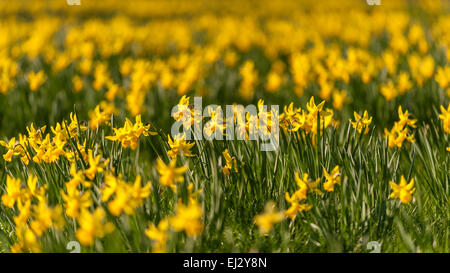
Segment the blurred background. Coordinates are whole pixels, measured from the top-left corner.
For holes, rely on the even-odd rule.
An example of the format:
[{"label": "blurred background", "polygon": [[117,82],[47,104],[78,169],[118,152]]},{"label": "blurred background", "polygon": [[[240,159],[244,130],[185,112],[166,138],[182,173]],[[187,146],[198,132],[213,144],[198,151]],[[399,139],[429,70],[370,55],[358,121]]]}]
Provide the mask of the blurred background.
[{"label": "blurred background", "polygon": [[89,112],[99,107],[115,113],[118,119],[139,114],[165,128],[171,125],[170,111],[182,95],[203,96],[204,103],[227,104],[235,103],[254,104],[261,98],[268,104],[286,105],[293,101],[297,105],[304,105],[311,95],[328,102],[326,106],[334,109],[336,118],[345,121],[356,111],[368,110],[379,130],[390,125],[396,117],[396,110],[399,104],[411,110],[422,123],[436,116],[436,109],[448,99],[447,85],[450,78],[447,49],[450,44],[449,1],[381,1],[381,5],[370,5],[364,0],[344,1],[203,1],[197,0],[177,1],[173,0],[157,1],[109,1],[81,0],[78,6],[74,0],[19,1],[0,1],[0,135],[9,136],[25,131],[26,126],[33,122],[39,126],[59,121],[75,111],[81,120],[89,120]]}]

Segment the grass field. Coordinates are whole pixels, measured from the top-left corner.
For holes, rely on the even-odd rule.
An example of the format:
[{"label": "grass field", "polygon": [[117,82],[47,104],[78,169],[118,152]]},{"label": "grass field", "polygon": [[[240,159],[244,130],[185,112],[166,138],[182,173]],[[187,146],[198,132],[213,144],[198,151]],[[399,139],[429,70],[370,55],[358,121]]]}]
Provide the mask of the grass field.
[{"label": "grass field", "polygon": [[[446,1],[382,1],[381,6],[369,5],[364,1],[142,1],[81,1],[79,6],[56,1],[0,1],[0,252],[69,252],[78,245],[85,252],[450,252],[450,53],[450,3]],[[189,122],[198,112],[194,106],[194,98],[201,98],[203,105],[253,105],[258,110],[255,114],[220,117],[217,107],[206,117]],[[224,131],[233,123],[243,140],[191,139],[170,133],[175,122],[203,130],[205,136]],[[263,139],[251,140],[252,119],[259,130],[267,125],[266,135],[278,131],[276,150],[262,151]],[[258,105],[268,105],[271,110],[265,113]],[[262,117],[274,118],[264,123]]]}]

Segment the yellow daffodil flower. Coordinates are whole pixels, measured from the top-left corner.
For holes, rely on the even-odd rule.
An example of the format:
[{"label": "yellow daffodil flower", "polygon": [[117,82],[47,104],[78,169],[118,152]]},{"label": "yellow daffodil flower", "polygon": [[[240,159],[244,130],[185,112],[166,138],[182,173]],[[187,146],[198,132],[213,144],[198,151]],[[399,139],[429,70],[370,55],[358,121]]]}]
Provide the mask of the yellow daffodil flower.
[{"label": "yellow daffodil flower", "polygon": [[184,177],[183,175],[186,171],[188,169],[187,166],[183,166],[178,168],[176,166],[176,158],[171,160],[171,162],[167,165],[159,158],[158,157],[156,169],[160,175],[160,177],[159,181],[162,185],[166,186],[170,186],[174,184],[176,181],[176,183],[180,183],[184,182]]},{"label": "yellow daffodil flower", "polygon": [[172,140],[169,134],[168,136],[168,143],[170,147],[170,149],[168,152],[169,157],[174,158],[176,158],[178,154],[181,154],[188,157],[194,157],[195,155],[190,151],[195,144],[195,142],[187,142],[185,139],[185,135],[178,134],[173,140]]},{"label": "yellow daffodil flower", "polygon": [[354,129],[355,129],[359,132],[357,133],[361,133],[362,129],[366,129],[364,130],[364,134],[367,134],[369,130],[369,125],[370,125],[372,121],[372,117],[369,117],[368,112],[365,110],[362,117],[356,112],[354,112],[354,115],[355,121],[350,120],[351,123]]},{"label": "yellow daffodil flower", "polygon": [[325,190],[329,192],[335,191],[334,190],[334,185],[336,184],[340,184],[341,180],[341,174],[339,168],[339,166],[335,166],[330,173],[327,172],[325,168],[323,168],[323,172],[326,180],[323,185]]},{"label": "yellow daffodil flower", "polygon": [[415,190],[414,185],[414,178],[411,179],[409,183],[407,183],[407,182],[403,175],[402,174],[399,184],[394,183],[396,182],[390,181],[389,183],[393,191],[389,197],[392,198],[398,198],[403,203],[409,203],[412,199],[412,194],[413,194]]}]

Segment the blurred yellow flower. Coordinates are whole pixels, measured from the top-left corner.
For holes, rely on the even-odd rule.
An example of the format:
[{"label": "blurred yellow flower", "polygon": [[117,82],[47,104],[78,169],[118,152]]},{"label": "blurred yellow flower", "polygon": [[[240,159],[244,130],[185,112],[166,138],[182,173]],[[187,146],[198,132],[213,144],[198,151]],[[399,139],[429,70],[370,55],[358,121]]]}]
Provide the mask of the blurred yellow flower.
[{"label": "blurred yellow flower", "polygon": [[22,197],[21,182],[22,181],[18,178],[14,178],[8,175],[6,178],[6,193],[2,195],[1,199],[4,205],[10,208],[12,208],[17,201]]},{"label": "blurred yellow flower", "polygon": [[326,180],[326,182],[324,182],[323,186],[326,191],[330,192],[334,191],[334,185],[336,184],[340,184],[341,182],[341,174],[339,168],[339,166],[335,166],[330,173],[327,172],[325,168],[323,168],[323,172]]},{"label": "blurred yellow flower", "polygon": [[258,215],[254,217],[254,220],[259,229],[259,231],[261,235],[265,235],[269,233],[273,226],[275,224],[282,221],[283,220],[285,216],[283,212],[278,211],[274,202],[270,201],[265,205],[265,209],[263,213]]},{"label": "blurred yellow flower", "polygon": [[188,236],[197,236],[202,232],[203,228],[203,224],[201,220],[203,213],[202,209],[198,202],[194,201],[195,202],[190,202],[187,206],[180,202],[179,201],[176,210],[176,215],[169,218],[170,225],[175,231],[179,232],[184,230]]},{"label": "blurred yellow flower", "polygon": [[402,72],[398,75],[397,80],[397,88],[399,93],[402,94],[411,89],[413,85],[411,81],[410,80],[409,74],[406,72]]},{"label": "blurred yellow flower", "polygon": [[113,231],[115,227],[112,223],[105,220],[105,213],[102,208],[98,207],[92,214],[87,209],[83,209],[78,220],[79,227],[76,232],[76,237],[80,243],[84,245],[89,246],[93,245],[95,238],[102,238]]},{"label": "blurred yellow flower", "polygon": [[252,61],[248,60],[241,66],[240,70],[240,74],[242,78],[242,80],[240,86],[239,93],[244,99],[249,100],[253,98],[255,86],[258,80],[258,74],[254,67],[254,63]]},{"label": "blurred yellow flower", "polygon": [[333,99],[333,107],[338,110],[340,110],[343,108],[344,104],[347,100],[347,92],[344,90],[341,91],[335,90],[332,95]]},{"label": "blurred yellow flower", "polygon": [[393,99],[397,96],[398,92],[395,87],[392,81],[388,81],[388,83],[384,84],[381,85],[380,90],[381,94],[385,97],[385,99],[389,101]]},{"label": "blurred yellow flower", "polygon": [[285,196],[286,201],[290,204],[290,206],[285,212],[286,215],[292,220],[294,220],[299,212],[304,211],[310,210],[313,206],[309,204],[302,204],[298,203],[303,199],[299,199],[296,194],[291,195],[290,197],[288,191],[287,193],[286,191]]},{"label": "blurred yellow flower", "polygon": [[50,229],[52,226],[56,229],[60,230],[64,227],[65,221],[62,214],[62,210],[60,206],[54,208],[50,208],[47,204],[45,200],[41,200],[38,204],[33,206],[33,213],[32,215],[33,219],[30,223],[31,228],[36,235],[40,237],[43,233]]},{"label": "blurred yellow flower", "polygon": [[447,66],[443,67],[438,67],[437,70],[435,77],[436,82],[444,89],[445,89],[449,86],[450,82],[450,66]]},{"label": "blurred yellow flower", "polygon": [[20,227],[16,229],[17,241],[14,245],[11,246],[11,252],[16,253],[21,253],[25,251],[30,252],[38,253],[41,252],[41,247],[38,241],[38,237],[34,234],[32,230],[27,227]]},{"label": "blurred yellow flower", "polygon": [[71,218],[77,218],[79,215],[80,211],[84,209],[89,208],[92,204],[91,196],[89,191],[87,191],[83,193],[81,192],[76,188],[69,187],[68,189],[67,187],[67,195],[61,188],[60,193],[62,198],[65,203],[65,207],[66,215]]},{"label": "blurred yellow flower", "polygon": [[83,88],[84,84],[83,85],[83,80],[78,76],[77,75],[72,78],[73,91],[76,93],[80,92]]},{"label": "blurred yellow flower", "polygon": [[106,168],[109,163],[110,159],[102,159],[102,156],[99,154],[94,157],[93,152],[92,150],[89,150],[88,154],[88,158],[89,168],[84,171],[85,176],[89,179],[92,180],[94,179],[97,173],[102,173]]},{"label": "blurred yellow flower", "polygon": [[157,160],[157,164],[156,168],[159,174],[160,174],[160,178],[159,180],[162,185],[167,186],[171,186],[175,183],[179,183],[184,182],[184,177],[183,175],[186,171],[188,169],[187,166],[183,166],[178,168],[176,166],[177,159],[176,158],[172,159],[168,166],[159,158]]},{"label": "blurred yellow flower", "polygon": [[283,80],[282,75],[281,75],[274,71],[272,71],[268,74],[267,79],[266,85],[265,87],[267,91],[271,92],[275,92],[279,90],[283,82]]},{"label": "blurred yellow flower", "polygon": [[[118,216],[124,212],[129,215],[133,214],[138,207],[142,205],[144,199],[150,195],[151,191],[151,183],[146,183],[148,184],[142,187],[141,181],[141,177],[137,176],[133,185],[131,185],[120,179],[115,179],[116,185],[108,184],[109,187],[104,189],[102,201],[106,201],[113,194],[115,195],[113,199],[108,203],[108,209],[111,214],[115,216]],[[114,180],[109,180],[110,183]],[[113,190],[112,192],[109,190]]]},{"label": "blurred yellow flower", "polygon": [[450,103],[447,108],[447,109],[442,105],[440,106],[441,114],[439,114],[439,118],[442,120],[443,124],[443,126],[444,132],[449,133],[450,133]]},{"label": "blurred yellow flower", "polygon": [[3,155],[3,159],[8,162],[11,162],[12,158],[14,155],[18,155],[19,153],[15,151],[16,147],[16,138],[14,137],[7,142],[0,140],[0,145],[6,148],[7,150],[8,151],[4,154]]},{"label": "blurred yellow flower", "polygon": [[40,87],[46,80],[47,78],[43,70],[40,71],[36,73],[33,71],[30,72],[27,76],[29,84],[29,87],[32,92],[37,91]]},{"label": "blurred yellow flower", "polygon": [[396,198],[400,199],[402,203],[409,203],[412,199],[412,194],[413,194],[415,190],[414,185],[414,178],[411,179],[409,183],[407,183],[407,182],[403,175],[402,174],[399,184],[394,183],[396,182],[390,181],[389,183],[393,191],[389,197],[392,198]]},{"label": "blurred yellow flower", "polygon": [[154,241],[155,241],[153,245],[152,251],[155,253],[162,253],[166,252],[166,247],[167,235],[169,227],[168,219],[162,219],[158,224],[157,228],[153,223],[149,222],[148,227],[145,231],[146,236],[150,239]]}]

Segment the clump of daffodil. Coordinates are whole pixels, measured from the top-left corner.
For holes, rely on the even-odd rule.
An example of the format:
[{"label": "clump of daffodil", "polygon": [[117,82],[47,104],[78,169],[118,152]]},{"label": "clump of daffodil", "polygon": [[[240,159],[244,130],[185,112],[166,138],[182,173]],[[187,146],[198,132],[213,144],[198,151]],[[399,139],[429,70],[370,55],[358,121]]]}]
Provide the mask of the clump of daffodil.
[{"label": "clump of daffodil", "polygon": [[47,134],[40,144],[40,145],[35,147],[35,151],[36,153],[33,158],[33,162],[40,164],[41,162],[50,163],[56,162],[61,156],[65,155],[64,147],[67,142],[62,134],[58,134],[54,137],[50,139],[50,134]]},{"label": "clump of daffodil", "polygon": [[316,105],[313,97],[312,96],[306,106],[307,110],[306,111],[299,108],[294,108],[292,103],[287,107],[284,108],[284,112],[279,116],[280,121],[280,125],[285,132],[291,131],[292,132],[296,132],[300,129],[304,130],[306,134],[312,134],[313,145],[315,143],[316,135],[318,132],[318,125],[320,126],[320,130],[327,127],[332,124],[333,110],[329,109],[322,109],[326,101],[322,101],[320,104]]},{"label": "clump of daffodil", "polygon": [[113,128],[115,135],[113,136],[106,136],[106,139],[117,142],[120,142],[124,148],[130,147],[134,151],[137,147],[139,138],[141,135],[147,136],[151,135],[155,135],[158,133],[150,131],[150,125],[143,125],[141,119],[141,115],[137,115],[135,119],[136,121],[134,125],[127,117],[125,121],[124,127],[120,128]]},{"label": "clump of daffodil", "polygon": [[7,56],[2,56],[0,60],[0,94],[7,94],[9,90],[13,88],[16,84],[15,76],[16,76],[18,69],[19,66],[17,61]]},{"label": "clump of daffodil", "polygon": [[27,139],[31,146],[33,147],[37,145],[39,145],[40,141],[42,141],[42,136],[47,126],[43,126],[37,129],[34,128],[34,124],[32,122],[31,125],[28,127],[27,125],[26,129],[28,134]]},{"label": "clump of daffodil", "polygon": [[55,127],[51,126],[51,130],[53,133],[55,138],[59,138],[63,140],[66,140],[71,139],[78,136],[79,130],[82,131],[86,131],[87,127],[83,125],[79,124],[78,119],[76,114],[72,113],[70,113],[70,122],[67,126],[67,121],[65,120],[60,124],[58,121]]},{"label": "clump of daffodil", "polygon": [[412,199],[412,194],[413,194],[415,190],[414,185],[414,178],[411,179],[409,183],[406,180],[402,174],[399,184],[394,183],[396,182],[390,181],[389,183],[393,191],[390,195],[390,198],[398,198],[403,203],[409,203]]},{"label": "clump of daffodil", "polygon": [[133,59],[129,58],[127,58],[122,61],[121,61],[119,70],[122,75],[122,76],[126,77],[127,76],[131,73],[133,64]]},{"label": "clump of daffodil", "polygon": [[364,134],[367,134],[369,130],[369,125],[370,125],[372,121],[372,117],[369,117],[368,112],[365,110],[363,114],[363,116],[361,116],[356,112],[354,112],[354,115],[355,121],[350,120],[352,127],[358,131],[358,133],[361,133],[364,128]]},{"label": "clump of daffodil", "polygon": [[21,187],[21,181],[20,179],[11,177],[8,174],[6,181],[6,193],[2,195],[1,199],[4,205],[10,208],[12,208],[16,202],[22,198],[23,198]]},{"label": "clump of daffodil", "polygon": [[396,147],[400,148],[405,140],[411,142],[415,142],[414,134],[410,134],[410,128],[416,128],[416,124],[417,120],[408,118],[410,115],[407,109],[404,113],[399,105],[398,111],[399,121],[395,122],[394,125],[390,131],[385,128],[385,134],[388,139],[388,147]]},{"label": "clump of daffodil", "polygon": [[185,231],[188,236],[197,236],[202,232],[203,228],[203,224],[201,220],[203,213],[203,211],[199,203],[194,199],[186,205],[181,202],[178,202],[176,210],[176,216],[169,217],[169,221],[170,225],[176,232]]},{"label": "clump of daffodil", "polygon": [[30,72],[27,76],[30,90],[34,92],[37,91],[46,80],[47,78],[43,70],[40,71],[36,73],[33,71]]},{"label": "clump of daffodil", "polygon": [[[75,114],[71,113],[70,116],[71,122],[67,125],[67,121],[63,121],[60,125],[59,121],[55,127],[51,126],[53,137],[48,133],[44,138],[41,134],[45,127],[38,130],[33,129],[33,123],[30,130],[27,126],[27,129],[29,136],[21,136],[21,147],[30,146],[35,153],[32,159],[34,162],[39,164],[42,162],[53,163],[60,159],[61,156],[65,156],[69,158],[73,157],[73,152],[70,148],[70,145],[67,145],[69,140],[78,136],[78,130],[83,131],[87,130],[86,126],[80,125]],[[21,150],[22,160],[27,164],[29,156],[24,149]]]},{"label": "clump of daffodil", "polygon": [[326,191],[330,192],[334,191],[334,185],[336,184],[340,184],[341,182],[341,174],[339,168],[339,166],[335,166],[329,174],[325,168],[323,168],[323,172],[326,180],[327,181],[323,183],[323,186]]},{"label": "clump of daffodil", "polygon": [[74,149],[70,150],[70,149],[65,150],[65,156],[69,162],[74,163],[78,160],[81,159],[85,162],[88,162],[89,158],[89,151],[93,150],[89,148],[86,148],[86,140],[85,138],[83,144],[81,144],[78,142],[76,143],[76,147],[78,148]]},{"label": "clump of daffodil", "polygon": [[8,162],[12,161],[13,156],[20,156],[20,159],[28,166],[31,156],[28,150],[28,146],[37,151],[42,141],[42,132],[45,131],[46,126],[41,127],[37,131],[34,127],[33,123],[31,123],[30,127],[26,127],[29,136],[20,134],[18,140],[14,137],[7,142],[0,140],[0,146],[6,147],[7,151],[3,156],[4,160]]},{"label": "clump of daffodil", "polygon": [[15,253],[30,252],[37,253],[41,252],[41,246],[38,240],[38,238],[30,228],[25,226],[23,226],[16,229],[17,240],[11,247],[11,252]]},{"label": "clump of daffodil", "polygon": [[13,156],[20,156],[20,158],[27,166],[31,158],[30,154],[26,147],[30,146],[31,148],[36,149],[41,144],[42,138],[42,132],[45,131],[46,125],[37,130],[34,127],[33,123],[31,123],[30,127],[26,127],[29,136],[19,134],[19,141],[17,141],[15,137],[12,138],[7,142],[0,140],[0,146],[6,147],[7,151],[3,156],[4,160],[11,163]]},{"label": "clump of daffodil", "polygon": [[114,225],[106,220],[106,213],[101,207],[97,207],[92,214],[87,208],[82,210],[77,220],[79,227],[76,232],[76,237],[79,242],[84,245],[89,246],[93,245],[95,238],[102,238],[106,235],[110,233],[115,229]]},{"label": "clump of daffodil", "polygon": [[[271,133],[275,128],[272,127],[272,118],[279,118],[279,114],[277,110],[273,108],[271,109],[267,109],[264,105],[264,100],[260,99],[257,104],[258,108],[258,112],[257,116],[253,116],[253,114],[247,121],[246,128],[250,133],[253,130],[259,129],[260,131],[262,128],[262,133],[267,136],[267,135]],[[256,126],[253,126],[253,128],[250,128],[251,124],[251,119],[254,119]],[[258,134],[254,131],[253,133],[254,134]],[[277,133],[276,136],[278,135]]]},{"label": "clump of daffodil", "polygon": [[181,134],[176,135],[172,141],[172,139],[169,134],[168,137],[168,143],[170,147],[170,149],[168,152],[169,157],[174,158],[176,158],[178,154],[180,154],[188,157],[192,157],[196,156],[191,152],[192,147],[195,145],[195,142],[187,142],[186,140],[186,136]]},{"label": "clump of daffodil", "polygon": [[65,223],[64,217],[63,217],[61,205],[54,208],[49,207],[45,199],[41,199],[37,205],[33,205],[33,209],[32,216],[33,220],[30,222],[30,226],[33,231],[36,235],[40,237],[43,233],[47,231],[52,227],[56,229],[60,230],[64,227]]},{"label": "clump of daffodil", "polygon": [[255,216],[254,220],[259,229],[259,231],[261,235],[265,235],[269,233],[272,228],[274,224],[281,222],[284,219],[285,215],[282,211],[278,211],[274,202],[270,201],[265,205],[265,209],[263,213]]},{"label": "clump of daffodil", "polygon": [[6,193],[1,196],[1,199],[4,205],[9,208],[13,208],[15,204],[23,205],[35,198],[42,201],[45,197],[45,186],[38,187],[38,181],[36,176],[29,174],[26,187],[22,187],[20,178],[14,178],[8,175],[6,178]]},{"label": "clump of daffodil", "polygon": [[[250,112],[245,112],[245,109],[235,104],[233,106],[233,117],[228,117],[228,121],[220,128],[221,130],[225,129],[228,122],[232,122],[236,124],[236,134],[238,139],[254,140],[256,136],[262,133],[265,137],[271,134],[273,130],[277,130],[279,129],[272,126],[272,119],[279,117],[277,110],[273,108],[269,109],[264,105],[264,100],[260,99],[257,104],[257,115],[248,113]],[[279,136],[275,133],[275,137]]]},{"label": "clump of daffodil", "polygon": [[13,217],[15,225],[15,232],[17,236],[17,241],[11,248],[11,252],[21,252],[25,251],[40,252],[40,248],[38,240],[43,234],[52,228],[56,230],[62,230],[65,224],[61,206],[51,207],[48,204],[45,192],[46,186],[38,187],[38,178],[29,173],[26,187],[20,187],[20,180],[16,178],[13,182],[9,176],[7,182],[7,194],[2,196],[2,200],[6,206],[11,208],[14,206],[13,201],[17,203],[18,215]]}]

